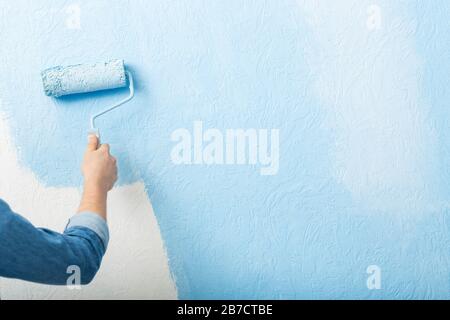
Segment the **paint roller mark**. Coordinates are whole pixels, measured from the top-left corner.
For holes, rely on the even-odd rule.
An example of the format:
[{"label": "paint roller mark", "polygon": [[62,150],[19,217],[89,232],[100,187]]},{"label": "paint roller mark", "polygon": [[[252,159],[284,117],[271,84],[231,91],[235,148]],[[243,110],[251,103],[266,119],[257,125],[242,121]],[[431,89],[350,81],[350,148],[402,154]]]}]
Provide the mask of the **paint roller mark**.
[{"label": "paint roller mark", "polygon": [[413,32],[416,37],[416,46],[421,60],[424,64],[421,74],[421,85],[420,92],[424,104],[430,105],[429,115],[430,121],[437,132],[439,144],[438,149],[434,157],[434,166],[436,173],[440,178],[436,180],[434,184],[438,189],[436,193],[447,205],[450,198],[450,168],[449,166],[450,154],[448,146],[450,145],[450,130],[449,132],[450,114],[449,104],[450,98],[450,90],[448,90],[448,76],[450,73],[450,62],[445,53],[450,52],[450,39],[448,13],[450,10],[450,2],[447,0],[435,0],[431,1],[413,3],[413,7],[420,19],[417,24],[417,28]]},{"label": "paint roller mark", "polygon": [[[309,51],[315,53],[308,57],[316,77],[315,88],[317,94],[328,109],[328,125],[333,128],[335,136],[334,162],[335,177],[349,189],[356,201],[383,210],[394,212],[422,212],[430,201],[430,190],[427,184],[432,177],[427,176],[428,168],[436,141],[433,129],[427,125],[424,106],[419,105],[418,89],[419,83],[419,63],[415,53],[411,19],[407,15],[390,17],[389,27],[368,39],[366,28],[361,28],[360,22],[366,20],[366,12],[356,10],[358,1],[350,0],[328,3],[329,8],[325,13],[313,5],[299,7],[309,22],[314,34],[313,47]],[[369,30],[377,30],[381,24],[381,7],[371,5],[369,9],[370,16],[367,25]],[[390,3],[391,12],[409,12],[400,4]],[[409,199],[417,199],[413,203]]]},{"label": "paint roller mark", "polygon": [[[382,290],[371,290],[370,298],[392,298],[431,296],[448,297],[448,265],[448,231],[435,226],[426,230],[413,224],[419,217],[399,224],[396,208],[410,196],[411,207],[426,200],[417,184],[402,191],[402,181],[407,184],[432,164],[422,165],[416,154],[428,154],[422,126],[411,125],[415,112],[419,124],[424,116],[414,102],[416,92],[415,83],[417,67],[408,42],[396,32],[391,32],[391,23],[406,33],[405,10],[393,1],[377,1],[382,9],[382,29],[373,33],[366,27],[367,9],[375,0],[340,1],[335,5],[329,1],[301,1],[302,8],[310,11],[301,17],[290,0],[266,1],[265,12],[259,2],[229,1],[225,4],[215,1],[174,2],[170,5],[156,1],[149,7],[146,1],[96,1],[93,19],[102,19],[103,28],[83,20],[84,32],[77,46],[66,28],[52,28],[52,21],[32,15],[37,9],[55,6],[52,0],[18,2],[4,5],[9,7],[0,54],[7,59],[0,67],[1,73],[14,75],[0,86],[23,161],[49,186],[79,185],[79,158],[85,146],[85,124],[92,112],[117,100],[117,96],[97,94],[61,101],[56,105],[42,93],[37,65],[79,62],[95,61],[100,57],[123,57],[135,65],[140,89],[129,111],[112,113],[102,124],[105,140],[112,143],[112,151],[118,158],[122,184],[142,178],[151,197],[182,298],[367,298],[364,269],[373,262],[389,271],[389,279],[383,279]],[[268,177],[238,166],[199,167],[171,165],[169,133],[201,117],[211,128],[276,127],[283,131],[281,165],[277,175]],[[429,10],[433,24],[423,36],[446,31],[444,27],[436,28],[433,19],[437,11]],[[392,209],[385,215],[371,214],[379,211],[378,196]],[[415,148],[405,138],[412,128],[423,132],[411,133],[411,139],[419,139]],[[11,56],[7,51],[19,43],[27,47]],[[390,61],[387,50],[400,60],[402,48],[406,62]],[[110,11],[122,18],[125,11],[129,13],[119,26]],[[18,15],[21,20],[34,19],[32,23],[11,23]],[[85,13],[93,1],[81,1]],[[385,195],[390,188],[397,193],[391,199]],[[403,20],[392,23],[391,12]],[[448,108],[441,106],[438,111],[445,116]],[[433,80],[428,91],[438,91]],[[396,150],[399,146],[410,155],[403,155]],[[405,101],[397,105],[400,91]],[[117,47],[117,38],[127,44]],[[435,62],[443,58],[436,51]],[[448,79],[443,72],[438,81]],[[383,70],[392,79],[384,79]],[[390,71],[399,69],[398,77]],[[404,68],[412,66],[410,75]]]},{"label": "paint roller mark", "polygon": [[367,10],[368,17],[366,23],[368,30],[379,30],[381,29],[382,19],[382,12],[380,6],[373,4],[368,7]]},{"label": "paint roller mark", "polygon": [[68,6],[67,6],[65,10],[65,12],[67,16],[65,22],[66,28],[72,30],[81,30],[81,8],[79,4],[72,4]]}]

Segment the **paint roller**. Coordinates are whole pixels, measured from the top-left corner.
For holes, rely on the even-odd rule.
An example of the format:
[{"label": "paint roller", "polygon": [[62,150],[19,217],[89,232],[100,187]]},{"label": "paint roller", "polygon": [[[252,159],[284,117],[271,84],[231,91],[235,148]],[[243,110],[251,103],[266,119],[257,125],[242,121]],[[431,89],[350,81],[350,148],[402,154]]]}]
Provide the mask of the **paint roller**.
[{"label": "paint roller", "polygon": [[41,73],[45,95],[57,98],[68,95],[84,93],[121,88],[128,86],[129,90],[129,94],[127,97],[113,105],[93,115],[90,120],[90,128],[91,132],[99,136],[99,131],[95,125],[95,120],[99,117],[119,107],[132,99],[134,95],[134,87],[133,78],[130,72],[125,69],[124,60],[116,59],[106,62],[91,64],[82,64],[67,66],[59,66],[50,68],[45,70]]}]

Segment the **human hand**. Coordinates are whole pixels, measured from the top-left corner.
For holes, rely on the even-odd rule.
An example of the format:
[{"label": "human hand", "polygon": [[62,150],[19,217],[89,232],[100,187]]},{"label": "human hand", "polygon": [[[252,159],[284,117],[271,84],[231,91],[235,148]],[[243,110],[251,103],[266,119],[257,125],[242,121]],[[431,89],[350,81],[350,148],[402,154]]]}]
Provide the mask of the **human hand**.
[{"label": "human hand", "polygon": [[82,171],[84,178],[84,183],[85,189],[92,189],[106,193],[113,187],[117,179],[117,167],[116,160],[110,153],[110,149],[108,144],[101,144],[99,147],[99,141],[97,136],[91,134],[88,137],[88,144],[84,156],[82,167]]}]

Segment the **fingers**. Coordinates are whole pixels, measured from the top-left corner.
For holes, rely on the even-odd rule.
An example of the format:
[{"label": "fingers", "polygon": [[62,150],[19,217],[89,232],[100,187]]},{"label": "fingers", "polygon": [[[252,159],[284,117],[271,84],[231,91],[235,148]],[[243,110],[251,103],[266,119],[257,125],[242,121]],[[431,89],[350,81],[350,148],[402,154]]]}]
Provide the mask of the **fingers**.
[{"label": "fingers", "polygon": [[87,151],[93,151],[97,150],[98,144],[98,137],[96,135],[90,134],[88,137]]},{"label": "fingers", "polygon": [[110,154],[110,145],[108,144],[101,144],[99,148],[97,150],[100,152],[104,153],[110,160],[113,165],[116,166],[117,160],[115,157]]},{"label": "fingers", "polygon": [[108,154],[110,153],[110,148],[109,144],[101,144],[100,148],[98,150],[102,151]]}]

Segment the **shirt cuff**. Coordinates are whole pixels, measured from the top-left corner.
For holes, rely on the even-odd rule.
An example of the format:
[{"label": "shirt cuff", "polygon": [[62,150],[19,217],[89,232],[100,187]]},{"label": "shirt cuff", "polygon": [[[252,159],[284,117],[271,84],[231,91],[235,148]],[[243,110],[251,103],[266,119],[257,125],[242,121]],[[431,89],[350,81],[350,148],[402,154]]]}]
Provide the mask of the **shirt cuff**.
[{"label": "shirt cuff", "polygon": [[91,212],[85,211],[87,212],[82,212],[75,215],[70,219],[66,227],[66,231],[67,230],[74,227],[84,227],[89,229],[96,233],[102,241],[105,249],[106,250],[109,240],[109,229],[107,224],[105,220],[97,214]]}]

